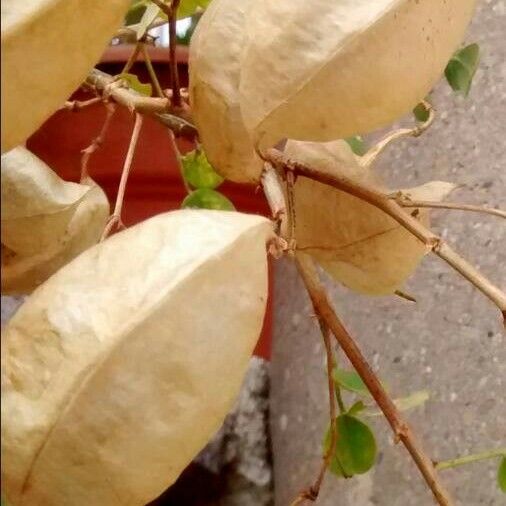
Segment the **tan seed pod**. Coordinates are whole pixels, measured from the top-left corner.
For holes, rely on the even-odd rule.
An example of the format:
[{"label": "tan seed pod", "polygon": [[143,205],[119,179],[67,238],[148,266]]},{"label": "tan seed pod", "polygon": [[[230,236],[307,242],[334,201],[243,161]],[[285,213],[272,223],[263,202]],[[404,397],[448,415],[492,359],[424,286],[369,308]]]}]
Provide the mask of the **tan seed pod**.
[{"label": "tan seed pod", "polygon": [[189,62],[190,83],[189,90],[193,116],[201,140],[208,159],[218,173],[227,179],[237,182],[258,182],[262,168],[262,162],[256,154],[250,137],[244,126],[240,111],[238,91],[241,59],[245,36],[244,16],[253,2],[249,0],[214,0],[203,15],[191,39]]},{"label": "tan seed pod", "polygon": [[87,183],[89,190],[79,203],[66,228],[57,239],[49,247],[38,250],[34,255],[23,255],[17,254],[2,244],[2,254],[1,287],[3,295],[17,295],[30,293],[57,271],[81,253],[98,242],[103,232],[109,217],[110,207],[107,197],[101,188],[89,179]]},{"label": "tan seed pod", "polygon": [[22,143],[56,110],[61,107],[66,99],[81,83],[90,69],[99,59],[115,31],[119,27],[131,0],[108,0],[106,4],[101,0],[2,0],[1,9],[2,30],[1,35],[2,70],[1,86],[2,90],[1,105],[1,147],[2,153]]},{"label": "tan seed pod", "polygon": [[19,146],[1,156],[1,238],[2,244],[17,254],[25,255],[34,255],[47,249],[60,240],[78,206],[89,190],[91,186],[64,181],[41,160],[27,149]]},{"label": "tan seed pod", "polygon": [[271,223],[263,217],[223,211],[183,210],[159,215],[113,236],[83,253],[36,290],[11,319],[2,336],[2,487],[11,506],[78,506],[143,505],[158,496],[174,480],[219,427],[236,396],[261,327],[267,298],[267,266],[266,243],[272,232]]},{"label": "tan seed pod", "polygon": [[251,6],[245,25],[249,33],[241,64],[240,89],[242,114],[247,127],[260,142],[261,148],[273,145],[281,139],[288,138],[311,141],[328,141],[368,132],[392,122],[407,113],[424,98],[441,76],[449,59],[461,41],[474,9],[475,0],[312,0],[294,0],[287,2],[276,0],[258,0]]},{"label": "tan seed pod", "polygon": [[[357,292],[373,295],[391,294],[402,286],[428,251],[426,246],[381,210],[355,197],[331,187],[304,177],[298,177],[294,187],[296,223],[295,236],[298,250],[312,255],[334,279]],[[346,142],[313,143],[297,141],[288,141],[285,150],[287,156],[324,171],[336,172],[360,182],[369,184],[389,192],[372,171],[361,166],[359,158],[354,156]],[[414,200],[439,201],[454,188],[453,184],[442,182],[432,182],[403,192]],[[425,224],[429,225],[429,211],[421,208],[417,217]]]}]

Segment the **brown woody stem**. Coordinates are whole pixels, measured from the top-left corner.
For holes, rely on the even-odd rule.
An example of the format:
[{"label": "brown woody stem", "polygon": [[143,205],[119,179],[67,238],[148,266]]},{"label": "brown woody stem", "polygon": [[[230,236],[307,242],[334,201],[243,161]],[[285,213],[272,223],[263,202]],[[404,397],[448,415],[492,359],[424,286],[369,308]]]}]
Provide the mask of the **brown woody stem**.
[{"label": "brown woody stem", "polygon": [[114,227],[117,226],[123,227],[121,220],[122,209],[126,187],[134,156],[142,124],[143,118],[141,114],[136,113],[135,117],[135,121],[127,153],[124,162],[116,199],[114,210],[105,228],[101,238],[101,241],[105,240],[109,235]]},{"label": "brown woody stem", "polygon": [[426,100],[421,102],[429,113],[427,120],[420,124],[412,128],[397,129],[389,133],[361,157],[360,158],[360,164],[364,167],[368,167],[372,165],[378,157],[385,149],[389,145],[394,141],[406,137],[417,137],[421,135],[433,124],[435,117],[435,113],[433,107]]},{"label": "brown woody stem", "polygon": [[81,167],[80,180],[82,184],[89,176],[88,166],[91,155],[100,148],[104,141],[106,133],[109,127],[116,108],[114,104],[106,102],[105,104],[106,112],[105,120],[97,137],[95,137],[89,146],[81,151],[82,154],[81,159]]},{"label": "brown woody stem", "polygon": [[145,65],[148,71],[152,84],[155,89],[156,95],[161,98],[164,98],[164,94],[154,68],[152,64],[151,59],[149,55],[149,52],[145,43],[141,43],[141,46],[144,59]]},{"label": "brown woody stem", "polygon": [[501,310],[503,317],[506,316],[506,294],[493,284],[474,267],[457,253],[438,236],[420,222],[388,195],[381,192],[369,185],[352,180],[342,175],[335,173],[322,172],[317,169],[290,159],[281,152],[275,149],[270,149],[263,155],[264,159],[280,170],[291,171],[297,176],[303,176],[320,182],[352,195],[367,202],[385,212],[416,237],[432,251],[446,262],[487,296]]},{"label": "brown woody stem", "polygon": [[117,83],[112,76],[97,69],[92,69],[86,80],[86,84],[103,96],[107,96],[130,110],[141,113],[151,115],[168,128],[173,131],[175,135],[193,141],[198,138],[198,132],[194,125],[193,125],[181,117],[167,112],[170,105],[169,99],[156,97],[147,97],[140,94],[128,87],[127,83]]},{"label": "brown woody stem", "polygon": [[393,196],[392,199],[396,201],[401,207],[422,208],[435,208],[453,210],[457,210],[489,214],[506,219],[506,212],[499,209],[489,208],[476,205],[444,202],[438,202],[415,200],[399,195],[401,196]]},{"label": "brown woody stem", "polygon": [[310,257],[304,254],[299,253],[295,256],[297,266],[318,316],[328,326],[351,363],[365,384],[391,426],[397,440],[402,441],[426,481],[438,503],[442,506],[450,506],[454,504],[451,497],[438,477],[432,461],[426,454],[421,445],[417,440],[408,425],[402,418],[397,408],[386,392],[358,347],[337,316],[320,281],[313,262]]},{"label": "brown woody stem", "polygon": [[170,5],[169,24],[169,43],[170,65],[170,71],[172,91],[172,107],[178,108],[182,106],[179,81],[178,67],[176,56],[177,36],[176,32],[177,12],[179,6],[180,0],[172,0]]}]

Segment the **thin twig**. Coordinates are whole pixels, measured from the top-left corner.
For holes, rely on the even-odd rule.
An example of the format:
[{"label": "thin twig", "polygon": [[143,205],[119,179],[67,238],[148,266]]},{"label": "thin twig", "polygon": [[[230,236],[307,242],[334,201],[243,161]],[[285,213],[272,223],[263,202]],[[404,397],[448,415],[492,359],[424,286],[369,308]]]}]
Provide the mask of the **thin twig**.
[{"label": "thin twig", "polygon": [[443,470],[484,460],[493,458],[502,457],[506,457],[506,447],[479,453],[456,458],[444,461],[434,462],[435,468],[439,470]]},{"label": "thin twig", "polygon": [[127,182],[136,148],[142,124],[143,118],[141,114],[136,113],[135,117],[135,121],[128,149],[124,162],[116,199],[115,206],[113,213],[109,219],[101,238],[101,241],[105,240],[111,232],[114,226],[124,227],[121,220],[122,209]]},{"label": "thin twig", "polygon": [[295,175],[300,175],[333,187],[350,194],[382,210],[415,236],[432,251],[446,262],[487,296],[501,311],[506,318],[506,294],[493,284],[472,265],[464,259],[439,237],[414,217],[394,200],[374,187],[365,183],[358,182],[340,174],[325,172],[290,159],[281,152],[275,149],[271,149],[261,156],[279,170],[293,171]]},{"label": "thin twig", "polygon": [[315,502],[318,497],[324,477],[334,454],[338,435],[336,423],[336,391],[335,384],[332,378],[332,372],[335,366],[335,361],[332,348],[329,329],[327,325],[323,320],[319,319],[319,324],[325,347],[326,355],[326,361],[329,404],[330,432],[330,439],[329,446],[324,454],[322,463],[316,479],[312,485],[307,489],[300,492],[296,498],[292,501],[291,506],[301,504],[307,500]]},{"label": "thin twig", "polygon": [[66,101],[63,108],[64,109],[72,111],[77,111],[82,109],[100,102],[102,102],[102,97],[95,97],[93,98],[88,100],[82,101],[76,100],[70,101]]},{"label": "thin twig", "polygon": [[168,128],[173,131],[176,136],[185,138],[192,142],[199,137],[196,127],[181,117],[167,112],[171,102],[167,98],[151,97],[144,96],[132,89],[125,83],[120,86],[114,86],[115,81],[112,76],[97,69],[92,69],[86,80],[86,84],[99,94],[105,95],[132,111],[151,115]]},{"label": "thin twig", "polygon": [[287,213],[286,205],[281,183],[277,171],[267,162],[265,162],[263,171],[261,177],[261,181],[265,196],[271,210],[271,214],[275,224],[275,231],[278,235],[281,230],[281,224],[283,216]]},{"label": "thin twig", "polygon": [[106,114],[105,120],[97,137],[94,138],[89,146],[81,151],[82,155],[80,165],[81,172],[80,175],[80,181],[84,182],[89,176],[88,166],[91,155],[100,148],[104,141],[106,133],[109,127],[116,108],[115,104],[109,102],[105,102]]},{"label": "thin twig", "polygon": [[[125,42],[137,42],[138,29],[140,28],[140,23],[130,25],[119,28],[113,37]],[[158,17],[145,29],[146,33],[153,29],[164,25],[168,23],[168,19],[165,19]]]},{"label": "thin twig", "polygon": [[180,0],[171,0],[169,19],[169,43],[170,65],[170,71],[172,91],[172,106],[177,109],[181,107],[182,104],[180,92],[178,69],[176,54],[177,38],[176,30],[177,16],[177,11],[179,6]]},{"label": "thin twig", "polygon": [[297,266],[318,316],[323,320],[333,333],[340,346],[365,384],[391,426],[397,440],[401,440],[410,454],[438,502],[442,506],[449,506],[454,504],[448,492],[440,481],[433,464],[415,437],[407,423],[403,419],[397,408],[386,392],[353,339],[348,333],[336,314],[320,281],[313,262],[309,256],[300,253],[295,256]]},{"label": "thin twig", "polygon": [[433,124],[435,117],[435,113],[433,107],[428,102],[424,101],[422,103],[428,111],[429,113],[428,119],[424,122],[412,128],[397,129],[389,133],[381,140],[377,143],[360,158],[360,162],[363,167],[370,167],[384,150],[390,143],[404,137],[418,137],[423,133]]},{"label": "thin twig", "polygon": [[141,42],[137,42],[134,49],[131,54],[129,58],[125,64],[120,74],[124,74],[129,73],[129,72],[133,65],[136,61],[143,45],[143,43]]},{"label": "thin twig", "polygon": [[417,200],[413,200],[401,194],[390,197],[394,200],[402,207],[413,208],[435,208],[466,211],[489,214],[506,219],[506,212],[499,209],[483,207],[483,206],[467,204],[443,202],[437,202]]},{"label": "thin twig", "polygon": [[296,221],[295,206],[294,193],[295,175],[290,171],[286,171],[286,187],[288,207],[288,243],[290,252],[294,252],[296,248],[296,236],[295,232],[296,228]]},{"label": "thin twig", "polygon": [[169,135],[174,153],[175,153],[178,166],[180,174],[185,190],[188,195],[192,192],[192,190],[187,181],[184,175],[183,163],[181,154],[177,145],[175,137],[173,132],[169,130]]},{"label": "thin twig", "polygon": [[157,96],[164,99],[164,94],[157,76],[151,61],[147,47],[145,43],[141,43],[141,49],[143,54],[144,60],[145,65],[148,71],[149,75]]}]

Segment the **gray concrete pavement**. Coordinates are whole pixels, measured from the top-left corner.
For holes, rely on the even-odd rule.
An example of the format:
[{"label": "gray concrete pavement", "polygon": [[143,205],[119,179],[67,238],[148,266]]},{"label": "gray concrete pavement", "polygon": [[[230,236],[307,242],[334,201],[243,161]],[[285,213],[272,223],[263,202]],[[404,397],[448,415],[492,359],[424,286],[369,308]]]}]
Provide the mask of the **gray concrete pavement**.
[{"label": "gray concrete pavement", "polygon": [[[371,363],[398,396],[427,387],[431,392],[431,400],[424,406],[406,414],[433,458],[441,459],[506,445],[506,340],[498,312],[488,300],[437,258],[427,257],[405,289],[419,299],[416,305],[391,297],[369,298],[352,294],[327,280],[335,305]],[[434,93],[434,103],[439,110],[439,120],[423,138],[403,141],[387,152],[377,167],[392,185],[408,187],[435,179],[464,183],[465,187],[454,192],[452,199],[465,202],[506,207],[506,45],[504,41],[506,25],[506,2],[498,0],[480,1],[478,12],[467,38],[480,44],[483,58],[468,100],[456,99],[443,82]],[[275,335],[272,374],[271,422],[273,443],[276,505],[285,506],[301,487],[309,484],[319,465],[321,437],[327,422],[327,403],[325,386],[323,350],[315,323],[310,318],[310,305],[292,265],[283,260],[277,264]],[[389,430],[383,420],[375,420],[379,444],[379,463],[369,474],[346,481],[327,477],[318,506],[419,506],[432,504],[432,499],[413,464],[402,447],[394,447]],[[489,216],[440,211],[433,214],[435,229],[500,286],[506,287],[506,228],[503,220]],[[444,472],[442,476],[462,506],[498,506],[506,504],[506,496],[500,494],[495,484],[496,462],[486,462]]]}]

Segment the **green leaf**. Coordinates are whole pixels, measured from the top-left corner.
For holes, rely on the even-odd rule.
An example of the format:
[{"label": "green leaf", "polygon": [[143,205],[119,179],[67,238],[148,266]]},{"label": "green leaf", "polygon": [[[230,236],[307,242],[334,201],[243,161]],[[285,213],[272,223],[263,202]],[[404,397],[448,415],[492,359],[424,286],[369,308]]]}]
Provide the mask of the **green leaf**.
[{"label": "green leaf", "polygon": [[181,160],[183,168],[183,176],[189,184],[195,188],[216,188],[223,182],[223,178],[218,174],[214,170],[208,161],[204,152],[202,151],[194,150],[183,156]]},{"label": "green leaf", "polygon": [[[374,435],[369,426],[357,418],[348,414],[344,414],[336,417],[336,428],[338,436],[336,442],[334,455],[331,464],[331,469],[333,473],[339,476],[351,477],[356,474],[364,474],[372,468],[375,462],[377,453],[377,447]],[[328,430],[324,442],[324,448],[327,452],[330,445],[330,430]]]},{"label": "green leaf", "polygon": [[152,96],[152,88],[151,84],[147,83],[141,83],[136,75],[127,73],[122,73],[115,77],[126,81],[130,88],[143,95],[148,96]]},{"label": "green leaf", "polygon": [[416,119],[417,120],[421,122],[425,122],[429,119],[430,115],[430,111],[426,108],[424,104],[421,102],[413,109],[413,113]]},{"label": "green leaf", "polygon": [[357,393],[362,394],[368,394],[369,392],[366,386],[363,382],[359,375],[354,371],[347,370],[336,367],[332,372],[332,377],[335,383],[346,390]]},{"label": "green leaf", "polygon": [[179,6],[178,11],[178,19],[185,18],[191,16],[196,13],[199,9],[204,10],[209,4],[212,0],[182,0]]},{"label": "green leaf", "polygon": [[128,26],[133,25],[140,22],[147,5],[150,4],[149,0],[132,0],[130,7],[125,17],[124,25]]},{"label": "green leaf", "polygon": [[[334,454],[331,459],[329,463],[328,469],[330,472],[338,477],[343,477],[348,478],[352,476],[346,475],[340,463],[338,458],[334,451]],[[324,456],[328,452],[330,447],[331,441],[331,432],[329,427],[326,432],[324,437],[323,444],[323,450]]]},{"label": "green leaf", "polygon": [[363,401],[360,400],[356,402],[348,409],[347,414],[354,416],[366,409],[366,406]]},{"label": "green leaf", "polygon": [[145,34],[149,27],[157,18],[161,14],[160,9],[156,4],[150,3],[145,9],[139,22],[136,24],[135,29],[137,40],[140,40]]},{"label": "green leaf", "polygon": [[503,457],[501,460],[498,471],[497,478],[499,488],[502,492],[506,493],[506,457]]},{"label": "green leaf", "polygon": [[367,151],[367,147],[365,142],[361,136],[355,136],[346,139],[344,140],[348,143],[352,150],[356,155],[360,156],[364,155]]},{"label": "green leaf", "polygon": [[230,200],[220,193],[214,190],[207,188],[201,188],[190,193],[183,201],[181,207],[184,208],[197,208],[201,209],[224,210],[231,211],[236,210]]},{"label": "green leaf", "polygon": [[479,44],[471,44],[457,51],[450,60],[445,70],[446,79],[453,90],[458,93],[463,93],[466,97],[469,93],[474,76],[478,67],[480,55]]},{"label": "green leaf", "polygon": [[[397,408],[401,411],[406,411],[414,408],[424,404],[430,397],[430,392],[427,390],[420,390],[422,391],[417,391],[405,397],[396,399],[393,401]],[[366,416],[381,416],[382,412],[378,410],[366,411]]]}]

